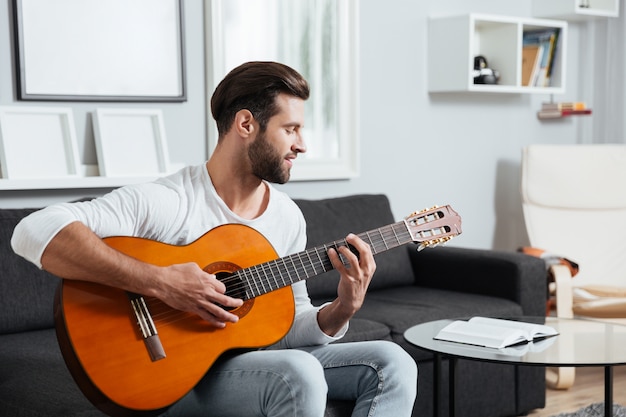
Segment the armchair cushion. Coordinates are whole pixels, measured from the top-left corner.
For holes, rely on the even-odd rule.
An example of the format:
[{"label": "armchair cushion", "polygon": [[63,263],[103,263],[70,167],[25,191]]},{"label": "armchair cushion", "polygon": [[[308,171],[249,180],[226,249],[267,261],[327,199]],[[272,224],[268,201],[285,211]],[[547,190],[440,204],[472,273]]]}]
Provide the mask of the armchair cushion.
[{"label": "armchair cushion", "polygon": [[545,279],[541,282],[537,277],[546,277],[544,262],[534,257],[514,252],[448,247],[443,247],[432,250],[425,250],[418,253],[409,252],[414,271],[417,286],[441,289],[469,294],[477,294],[507,299],[521,305],[524,315],[542,315],[545,308],[545,302],[547,294]]},{"label": "armchair cushion", "polygon": [[573,300],[572,308],[575,315],[587,316],[598,318],[622,318],[626,317],[626,288],[618,287],[591,285],[577,288],[571,288]]}]

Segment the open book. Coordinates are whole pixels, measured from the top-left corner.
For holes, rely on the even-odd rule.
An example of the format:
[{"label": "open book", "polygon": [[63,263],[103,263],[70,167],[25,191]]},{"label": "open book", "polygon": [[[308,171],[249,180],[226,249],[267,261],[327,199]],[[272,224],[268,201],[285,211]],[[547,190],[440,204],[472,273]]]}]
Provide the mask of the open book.
[{"label": "open book", "polygon": [[511,346],[540,340],[558,335],[558,332],[552,327],[545,325],[509,320],[480,317],[474,317],[466,321],[460,320],[452,322],[438,332],[434,339],[486,347],[493,348],[503,348]]}]

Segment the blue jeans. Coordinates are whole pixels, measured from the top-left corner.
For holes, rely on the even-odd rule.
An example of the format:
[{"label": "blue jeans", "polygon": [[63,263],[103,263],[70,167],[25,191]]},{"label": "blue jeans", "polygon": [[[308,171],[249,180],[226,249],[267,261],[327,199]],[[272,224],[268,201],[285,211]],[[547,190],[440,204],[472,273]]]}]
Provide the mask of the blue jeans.
[{"label": "blue jeans", "polygon": [[352,416],[365,417],[381,416],[410,417],[417,392],[417,367],[413,359],[396,343],[381,341],[370,342],[342,343],[287,350],[263,350],[248,352],[226,358],[217,362],[195,388],[167,411],[164,416],[171,417],[195,416],[228,417],[268,416],[277,417],[323,417],[327,399],[355,400],[355,406]]}]

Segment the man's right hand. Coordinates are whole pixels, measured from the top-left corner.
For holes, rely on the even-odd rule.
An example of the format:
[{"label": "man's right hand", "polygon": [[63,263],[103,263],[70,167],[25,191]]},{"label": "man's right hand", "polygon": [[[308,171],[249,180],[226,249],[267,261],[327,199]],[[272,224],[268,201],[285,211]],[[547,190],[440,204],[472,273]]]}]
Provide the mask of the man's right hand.
[{"label": "man's right hand", "polygon": [[197,314],[202,318],[217,328],[223,328],[227,322],[236,323],[240,317],[227,311],[224,307],[235,308],[243,304],[242,300],[225,295],[226,287],[215,275],[205,272],[196,263],[187,263],[183,264],[177,264],[163,268],[163,274],[159,280],[160,284],[155,296],[162,300],[172,308]]}]

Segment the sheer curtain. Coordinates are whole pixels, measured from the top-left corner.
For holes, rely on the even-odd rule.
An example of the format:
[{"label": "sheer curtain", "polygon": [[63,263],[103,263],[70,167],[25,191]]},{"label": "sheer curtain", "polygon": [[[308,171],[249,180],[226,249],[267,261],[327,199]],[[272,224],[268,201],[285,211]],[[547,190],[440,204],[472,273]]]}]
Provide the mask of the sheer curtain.
[{"label": "sheer curtain", "polygon": [[226,72],[244,62],[252,60],[275,60],[291,66],[303,74],[311,86],[311,98],[307,101],[306,124],[307,140],[310,146],[305,158],[337,158],[339,153],[337,128],[338,112],[337,94],[338,88],[338,16],[335,0],[310,0],[304,1],[282,0],[267,0],[260,2],[245,0],[227,0],[222,3],[222,17],[224,21],[224,62]]},{"label": "sheer curtain", "polygon": [[[261,2],[248,0],[211,0],[205,11],[207,15],[207,67],[208,76],[207,95],[211,94],[214,87],[229,70],[244,62],[254,60],[272,60],[282,62],[295,68],[311,83],[311,97],[306,103],[305,126],[304,134],[308,147],[308,152],[301,156],[292,173],[292,180],[330,179],[349,178],[358,175],[358,145],[359,85],[358,0],[265,0]],[[209,133],[209,150],[215,145],[215,134]]]},{"label": "sheer curtain", "polygon": [[[590,23],[589,28],[592,42],[587,47],[594,46],[595,54],[581,54],[582,59],[593,57],[590,63],[581,63],[581,67],[592,65],[593,69],[587,73],[593,80],[593,128],[592,139],[593,143],[626,143],[626,131],[625,127],[626,111],[626,11],[622,0],[620,6],[620,17],[599,19]],[[588,77],[584,77],[585,73],[581,73],[581,83],[589,82]]]}]

